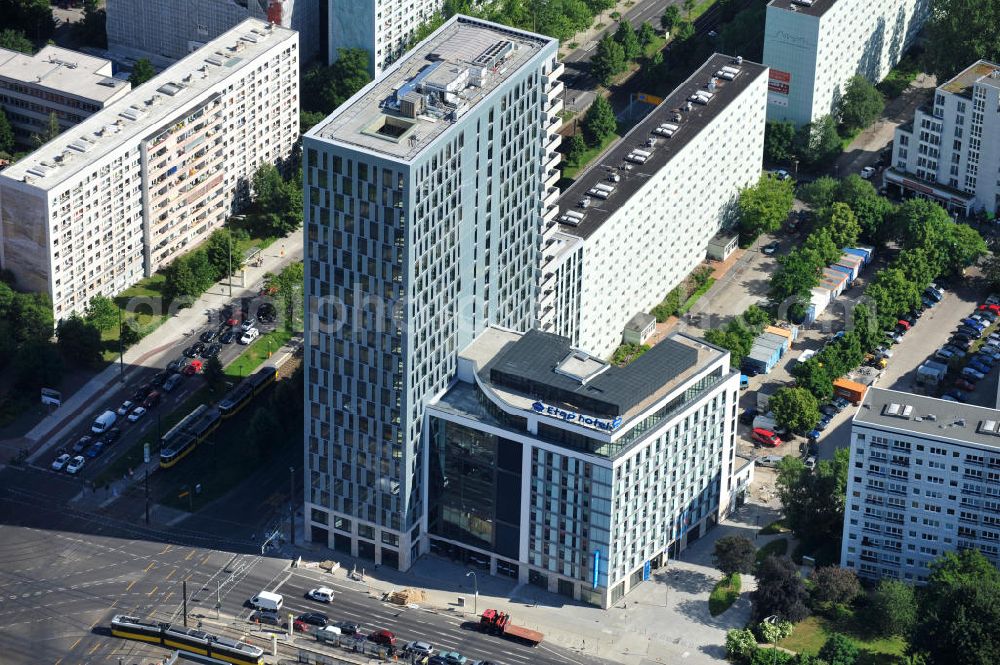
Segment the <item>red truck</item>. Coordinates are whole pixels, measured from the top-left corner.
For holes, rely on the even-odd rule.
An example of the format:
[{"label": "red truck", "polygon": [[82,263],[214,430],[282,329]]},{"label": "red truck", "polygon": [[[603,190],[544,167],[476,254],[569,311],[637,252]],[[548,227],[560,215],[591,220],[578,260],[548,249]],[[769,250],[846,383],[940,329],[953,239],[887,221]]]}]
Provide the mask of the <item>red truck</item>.
[{"label": "red truck", "polygon": [[522,627],[510,623],[510,615],[494,609],[487,609],[481,616],[480,627],[485,632],[500,635],[526,643],[532,646],[539,644],[545,638],[542,633]]}]

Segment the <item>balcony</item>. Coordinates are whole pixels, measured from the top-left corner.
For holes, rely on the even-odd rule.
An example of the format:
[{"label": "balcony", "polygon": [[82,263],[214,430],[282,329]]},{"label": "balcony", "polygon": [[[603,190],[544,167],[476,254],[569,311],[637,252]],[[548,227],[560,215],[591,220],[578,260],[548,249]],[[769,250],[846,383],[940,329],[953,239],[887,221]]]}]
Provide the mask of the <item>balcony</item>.
[{"label": "balcony", "polygon": [[548,148],[549,152],[547,156],[548,161],[544,165],[543,169],[547,172],[553,170],[559,170],[557,168],[561,161],[562,157],[561,153],[550,146]]},{"label": "balcony", "polygon": [[544,177],[543,184],[546,188],[553,187],[558,181],[561,175],[560,171],[557,169],[549,169]]},{"label": "balcony", "polygon": [[551,186],[553,187],[549,187],[544,195],[543,202],[543,206],[547,207],[555,205],[558,201],[560,195],[560,191],[557,187]]},{"label": "balcony", "polygon": [[548,113],[557,117],[559,113],[564,109],[564,103],[562,98],[557,97],[552,99],[550,104],[546,111]]},{"label": "balcony", "polygon": [[547,99],[551,102],[557,99],[560,95],[564,93],[565,89],[565,84],[561,81],[555,81],[554,84],[549,87],[546,93]]},{"label": "balcony", "polygon": [[550,73],[546,74],[544,78],[550,83],[560,78],[565,72],[565,66],[563,62],[559,62],[553,69]]}]

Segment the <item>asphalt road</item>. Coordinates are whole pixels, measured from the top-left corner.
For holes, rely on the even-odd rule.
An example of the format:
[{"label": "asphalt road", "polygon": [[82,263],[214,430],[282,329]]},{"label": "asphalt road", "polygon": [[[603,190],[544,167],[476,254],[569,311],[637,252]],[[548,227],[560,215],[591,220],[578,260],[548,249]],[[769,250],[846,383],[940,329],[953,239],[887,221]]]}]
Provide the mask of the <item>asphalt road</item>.
[{"label": "asphalt road", "polygon": [[[163,656],[158,648],[112,637],[104,630],[113,614],[124,612],[169,622],[181,622],[183,587],[187,582],[189,626],[204,621],[204,629],[232,636],[245,636],[259,645],[266,645],[266,634],[248,622],[247,600],[263,588],[284,594],[288,611],[318,610],[327,612],[333,620],[353,620],[368,630],[387,628],[402,642],[418,639],[477,658],[491,658],[507,665],[595,665],[606,662],[545,644],[532,648],[479,632],[456,617],[387,604],[370,595],[364,584],[327,579],[320,571],[289,568],[289,559],[262,557],[244,537],[229,539],[218,531],[203,531],[186,522],[164,531],[146,529],[138,522],[105,515],[91,515],[66,504],[79,488],[70,478],[37,470],[8,468],[0,471],[0,651],[4,665],[117,664],[119,656],[130,663],[147,656]],[[331,606],[321,606],[303,597],[309,589],[324,584],[339,592]],[[296,644],[323,651],[311,637],[299,636]]]},{"label": "asphalt road", "polygon": [[[147,441],[155,444],[163,433],[160,422],[193,393],[205,384],[200,374],[181,380],[172,392],[166,392],[157,387],[163,397],[157,406],[150,408],[138,422],[132,423],[125,417],[119,417],[115,425],[122,433],[121,438],[111,447],[95,458],[87,458],[84,467],[75,477],[78,483],[94,479],[115,459],[139,441]],[[111,395],[105,403],[95,404],[91,416],[83,420],[80,426],[64,435],[48,456],[41,456],[37,463],[38,468],[62,475],[67,475],[65,471],[51,471],[50,463],[64,450],[75,456],[70,447],[84,435],[91,435],[90,422],[106,409],[115,410],[131,397],[139,387],[147,383],[172,360],[183,358],[183,350],[199,341],[199,336],[206,331],[219,329],[221,313],[213,312],[206,315],[206,322],[203,327],[191,330],[182,341],[177,341],[175,351],[164,355],[160,361],[152,364],[140,373],[129,373],[130,381]],[[219,357],[224,366],[234,360],[247,348],[236,341],[223,345]],[[263,334],[273,330],[275,325],[258,323],[257,327]],[[239,319],[240,302],[235,300],[232,304]],[[204,358],[193,358],[204,362]]]}]

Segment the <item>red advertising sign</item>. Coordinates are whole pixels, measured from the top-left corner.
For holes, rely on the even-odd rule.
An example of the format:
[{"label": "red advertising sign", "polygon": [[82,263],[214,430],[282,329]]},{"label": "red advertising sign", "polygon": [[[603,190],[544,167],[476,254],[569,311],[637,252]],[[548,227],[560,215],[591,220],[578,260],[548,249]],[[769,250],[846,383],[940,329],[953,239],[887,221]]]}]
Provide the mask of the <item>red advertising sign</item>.
[{"label": "red advertising sign", "polygon": [[789,95],[791,74],[777,69],[769,69],[769,76],[768,87],[769,91],[785,95]]}]

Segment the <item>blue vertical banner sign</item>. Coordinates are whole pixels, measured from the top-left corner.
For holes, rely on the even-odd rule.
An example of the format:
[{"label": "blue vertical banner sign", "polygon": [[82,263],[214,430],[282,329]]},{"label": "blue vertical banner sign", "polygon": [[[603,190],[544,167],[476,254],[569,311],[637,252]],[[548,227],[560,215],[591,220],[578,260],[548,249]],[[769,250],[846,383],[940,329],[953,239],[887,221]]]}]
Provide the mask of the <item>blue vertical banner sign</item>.
[{"label": "blue vertical banner sign", "polygon": [[599,579],[600,557],[600,550],[594,550],[593,576],[592,583],[595,590],[598,586]]},{"label": "blue vertical banner sign", "polygon": [[644,565],[643,572],[643,580],[645,581],[650,578],[651,570],[651,565],[650,561],[646,561]]}]

